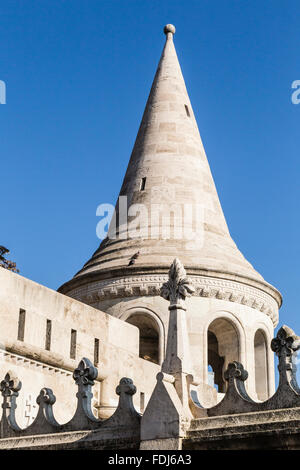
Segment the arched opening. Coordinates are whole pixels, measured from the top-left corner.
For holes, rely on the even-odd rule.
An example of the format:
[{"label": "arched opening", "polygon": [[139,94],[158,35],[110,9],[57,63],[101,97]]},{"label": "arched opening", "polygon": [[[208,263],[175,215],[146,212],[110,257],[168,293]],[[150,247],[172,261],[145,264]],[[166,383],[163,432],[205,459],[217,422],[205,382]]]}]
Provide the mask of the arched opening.
[{"label": "arched opening", "polygon": [[150,316],[146,314],[140,313],[134,313],[127,318],[126,321],[134,326],[138,327],[140,333],[139,340],[139,356],[144,359],[154,363],[158,364],[160,363],[159,344],[160,340],[159,335],[159,328],[155,320]]},{"label": "arched opening", "polygon": [[264,334],[262,330],[257,330],[255,334],[254,341],[255,378],[256,390],[257,396],[259,400],[265,400],[268,398],[268,394],[267,357],[267,348],[266,339]]},{"label": "arched opening", "polygon": [[208,383],[215,386],[219,393],[225,393],[226,389],[226,382],[224,379],[224,372],[230,362],[239,360],[239,340],[237,332],[235,328],[231,322],[224,318],[218,318],[209,325],[207,338],[208,346]]},{"label": "arched opening", "polygon": [[218,392],[225,392],[224,387],[223,375],[224,357],[220,356],[219,351],[219,346],[217,338],[214,333],[208,330],[208,365],[209,385],[216,386]]}]

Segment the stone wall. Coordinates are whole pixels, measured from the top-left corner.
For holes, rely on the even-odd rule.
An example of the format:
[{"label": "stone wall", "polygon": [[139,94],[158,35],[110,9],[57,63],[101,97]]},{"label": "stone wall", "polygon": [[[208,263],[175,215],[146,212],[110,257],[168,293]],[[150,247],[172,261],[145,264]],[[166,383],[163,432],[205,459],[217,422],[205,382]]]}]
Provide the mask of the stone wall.
[{"label": "stone wall", "polygon": [[134,380],[138,390],[133,399],[137,410],[146,405],[155,383],[155,378],[160,366],[139,358],[139,332],[137,328],[94,308],[77,301],[4,269],[0,269],[0,375],[4,376],[9,369],[16,374],[23,383],[16,415],[21,426],[28,426],[35,416],[37,411],[35,400],[41,388],[46,386],[52,388],[57,398],[58,406],[54,405],[57,420],[63,423],[69,419],[74,413],[76,405],[76,390],[72,377],[72,373],[81,358],[86,357],[96,364],[99,371],[94,390],[94,413],[100,417],[106,417],[111,415],[117,404],[115,389],[121,377],[127,376]]},{"label": "stone wall", "polygon": [[[250,376],[247,386],[248,391],[254,399],[265,399],[273,394],[275,389],[274,362],[274,356],[269,346],[273,337],[274,325],[268,315],[249,306],[223,299],[209,298],[195,296],[187,300],[187,325],[192,365],[195,374],[203,384],[208,384],[208,332],[212,327],[216,334],[224,328],[225,321],[235,333],[237,345],[236,354],[233,348],[231,354],[227,354],[224,338],[221,334],[217,334],[220,347],[219,353],[226,358],[225,369],[230,361],[237,360],[243,363],[249,372]],[[139,314],[153,318],[157,323],[160,334],[160,342],[162,350],[166,348],[169,314],[167,301],[158,296],[143,296],[132,298],[115,298],[101,302],[97,306],[104,308],[108,313],[117,318],[127,321],[130,315]],[[258,370],[257,351],[255,344],[255,335],[260,330],[264,337],[265,346],[266,364],[263,372],[265,376],[266,385],[264,395],[258,396],[258,384],[256,380]],[[210,402],[206,403],[205,397],[200,394],[202,401],[208,406]],[[190,277],[193,282],[194,278]]]}]

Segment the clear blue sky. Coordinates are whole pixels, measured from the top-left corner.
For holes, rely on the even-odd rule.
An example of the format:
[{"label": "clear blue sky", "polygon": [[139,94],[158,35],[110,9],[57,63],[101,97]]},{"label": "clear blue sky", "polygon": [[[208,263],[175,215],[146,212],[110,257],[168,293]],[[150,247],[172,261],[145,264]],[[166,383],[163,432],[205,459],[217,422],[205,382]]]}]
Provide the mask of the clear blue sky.
[{"label": "clear blue sky", "polygon": [[0,4],[0,77],[7,85],[7,105],[0,105],[1,177],[0,193],[1,207],[0,244],[7,246],[22,275],[55,289],[75,273],[98,247],[96,207],[101,203],[115,203],[164,42],[163,27],[168,22],[176,25],[175,44],[199,127],[231,234],[245,256],[265,278],[282,292],[284,299],[279,324],[286,323],[300,334],[300,319],[298,302],[300,265],[299,248],[299,151],[300,105],[291,104],[291,83],[300,78],[299,58],[300,34],[299,1],[235,0],[96,0],[27,0],[21,1],[11,0]]}]

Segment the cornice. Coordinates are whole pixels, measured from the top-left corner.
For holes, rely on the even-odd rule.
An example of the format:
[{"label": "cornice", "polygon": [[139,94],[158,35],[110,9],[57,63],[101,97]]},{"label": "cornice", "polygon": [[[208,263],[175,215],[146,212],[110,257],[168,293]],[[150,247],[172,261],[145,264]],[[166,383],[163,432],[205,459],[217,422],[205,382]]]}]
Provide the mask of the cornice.
[{"label": "cornice", "polygon": [[[159,296],[161,287],[168,279],[168,274],[139,274],[130,276],[97,281],[77,287],[68,292],[69,296],[93,306],[102,301],[110,299],[147,296]],[[276,300],[268,293],[255,287],[231,280],[197,275],[188,275],[195,288],[195,297],[212,298],[241,304],[262,312],[269,316],[276,327],[278,320],[278,306]]]},{"label": "cornice", "polygon": [[[168,274],[169,266],[161,265],[154,265],[150,264],[141,266],[137,265],[121,267],[97,270],[84,274],[76,276],[58,288],[58,292],[67,295],[72,296],[70,293],[75,289],[92,284],[97,281],[109,281],[114,279],[125,278],[135,276],[154,275],[159,276]],[[276,301],[278,308],[280,308],[282,304],[282,297],[279,291],[273,286],[262,279],[259,279],[245,275],[241,273],[228,272],[224,270],[218,270],[200,267],[196,269],[194,266],[184,265],[188,276],[193,276],[232,281],[251,287],[255,288],[264,292],[270,296]]]}]

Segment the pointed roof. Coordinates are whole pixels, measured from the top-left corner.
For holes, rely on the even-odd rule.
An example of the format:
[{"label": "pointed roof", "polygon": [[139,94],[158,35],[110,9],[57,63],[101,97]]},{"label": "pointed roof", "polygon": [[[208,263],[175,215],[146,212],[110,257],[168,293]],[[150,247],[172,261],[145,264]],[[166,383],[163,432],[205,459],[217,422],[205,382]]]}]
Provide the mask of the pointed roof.
[{"label": "pointed roof", "polygon": [[[135,204],[142,204],[147,209],[140,214],[140,220],[148,233],[134,238],[126,238],[126,226],[119,222],[119,205],[116,206],[117,218],[116,239],[105,238],[90,259],[73,279],[59,289],[65,294],[76,285],[98,279],[112,278],[121,275],[132,275],[133,271],[144,272],[167,272],[174,258],[179,257],[188,272],[215,275],[229,279],[249,279],[271,287],[243,256],[232,239],[230,235],[214,183],[177,56],[173,40],[175,29],[174,25],[167,25],[164,29],[166,40],[154,79],[140,126],[119,196],[127,196],[127,208]],[[200,207],[201,228],[195,240],[189,240],[183,235],[170,236],[165,239],[161,236],[162,217],[155,216],[157,204],[162,204],[161,212],[166,216],[171,207],[176,213],[175,221],[180,225],[180,213],[175,211],[181,208],[183,217],[185,206]],[[187,215],[184,224],[185,228],[190,226]],[[136,255],[133,263],[129,261]],[[129,222],[135,218],[129,216]]]}]

